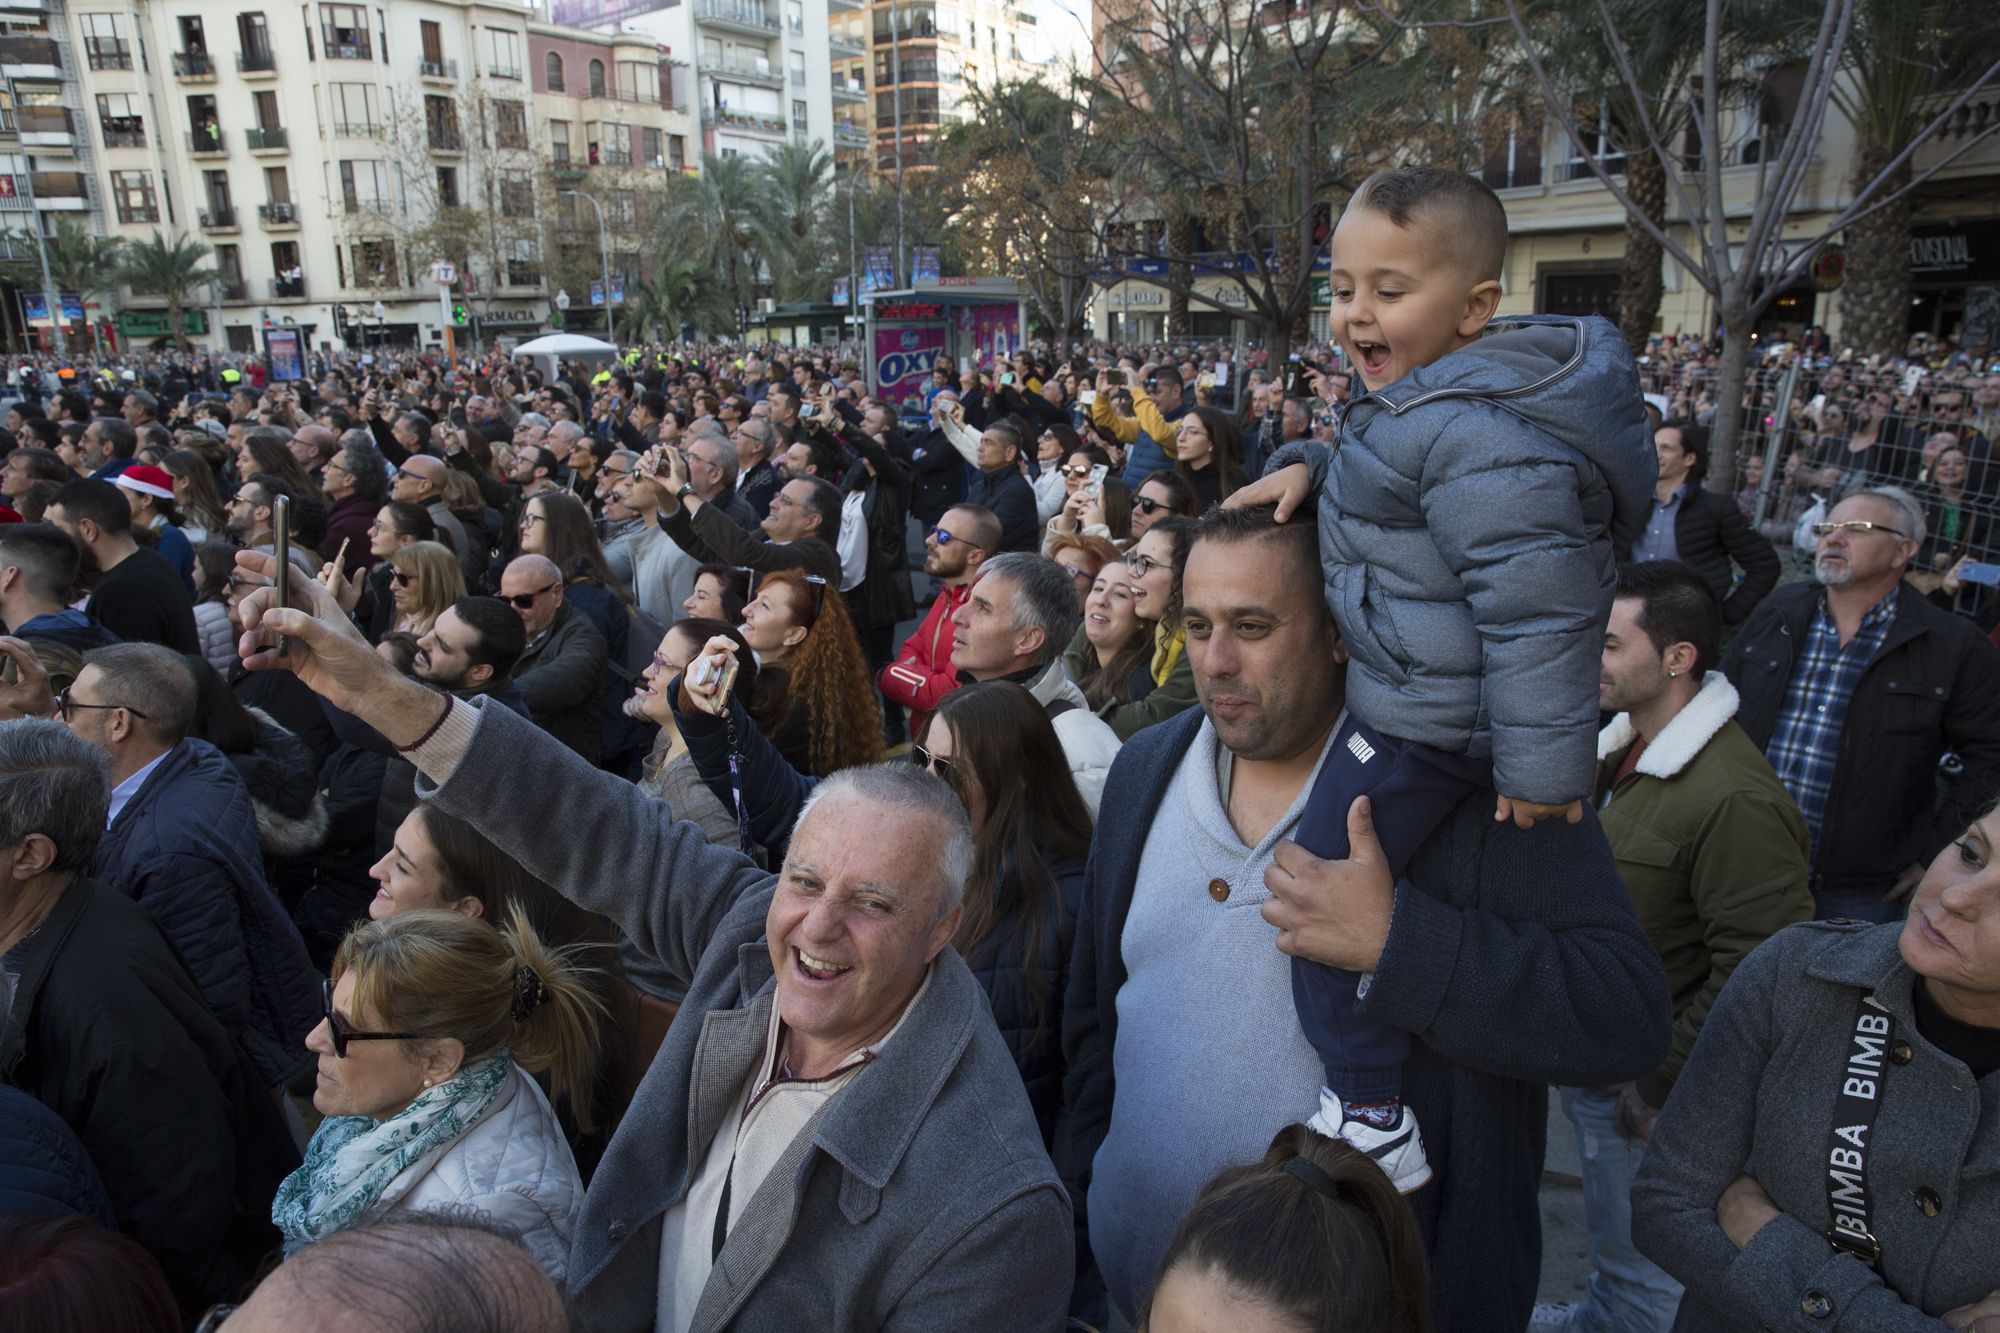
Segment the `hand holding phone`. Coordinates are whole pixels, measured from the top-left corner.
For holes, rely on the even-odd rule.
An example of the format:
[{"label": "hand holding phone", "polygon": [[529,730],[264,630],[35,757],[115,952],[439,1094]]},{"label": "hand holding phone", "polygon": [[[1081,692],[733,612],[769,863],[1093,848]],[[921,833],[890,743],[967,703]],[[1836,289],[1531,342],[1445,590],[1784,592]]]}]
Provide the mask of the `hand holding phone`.
[{"label": "hand holding phone", "polygon": [[[289,497],[278,495],[274,501],[273,529],[274,569],[274,609],[284,610],[289,604],[290,504]],[[289,647],[286,636],[278,635],[274,646],[276,652],[281,658],[288,655]]]},{"label": "hand holding phone", "polygon": [[732,691],[738,668],[734,642],[726,636],[715,636],[705,644],[700,655],[691,663],[683,676],[683,693],[687,704],[712,716],[721,716]]},{"label": "hand holding phone", "polygon": [[1086,482],[1085,492],[1089,498],[1096,499],[1101,495],[1102,483],[1107,475],[1109,470],[1105,464],[1097,464],[1092,466]]}]

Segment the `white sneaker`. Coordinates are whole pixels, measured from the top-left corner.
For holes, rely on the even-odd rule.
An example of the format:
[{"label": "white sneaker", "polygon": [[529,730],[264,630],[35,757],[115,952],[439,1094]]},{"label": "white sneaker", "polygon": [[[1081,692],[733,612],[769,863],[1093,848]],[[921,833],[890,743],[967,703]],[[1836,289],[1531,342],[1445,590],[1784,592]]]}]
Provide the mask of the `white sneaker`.
[{"label": "white sneaker", "polygon": [[1341,1100],[1330,1089],[1322,1088],[1319,1109],[1307,1123],[1308,1128],[1346,1143],[1370,1157],[1389,1177],[1400,1193],[1410,1194],[1429,1183],[1434,1176],[1426,1157],[1415,1116],[1405,1105],[1397,1125],[1390,1129],[1380,1129],[1363,1121],[1347,1118]]}]

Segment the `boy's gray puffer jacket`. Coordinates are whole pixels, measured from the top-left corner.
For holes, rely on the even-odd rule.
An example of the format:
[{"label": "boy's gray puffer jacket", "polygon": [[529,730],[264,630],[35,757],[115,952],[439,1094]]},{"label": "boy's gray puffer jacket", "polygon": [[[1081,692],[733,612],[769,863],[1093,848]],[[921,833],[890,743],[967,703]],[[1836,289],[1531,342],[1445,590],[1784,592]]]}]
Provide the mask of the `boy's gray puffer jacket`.
[{"label": "boy's gray puffer jacket", "polygon": [[1346,698],[1359,717],[1386,734],[1493,761],[1495,789],[1514,799],[1559,804],[1589,796],[1593,773],[1602,636],[1615,590],[1612,530],[1636,532],[1649,515],[1657,465],[1633,359],[1614,325],[1598,317],[1532,316],[1495,321],[1479,340],[1349,404],[1336,451],[1319,444],[1291,445],[1273,457],[1266,471],[1303,461],[1312,469],[1327,596],[1351,655]]}]

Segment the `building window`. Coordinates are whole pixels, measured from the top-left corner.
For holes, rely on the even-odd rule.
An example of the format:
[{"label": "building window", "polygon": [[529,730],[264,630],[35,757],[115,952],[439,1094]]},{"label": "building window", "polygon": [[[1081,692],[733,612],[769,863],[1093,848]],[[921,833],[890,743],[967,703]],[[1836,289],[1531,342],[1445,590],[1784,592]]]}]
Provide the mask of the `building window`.
[{"label": "building window", "polygon": [[656,128],[642,128],[642,144],[645,166],[655,170],[664,168],[665,162],[662,132]]},{"label": "building window", "polygon": [[681,173],[686,167],[686,145],[685,136],[671,134],[668,138],[668,169]]},{"label": "building window", "polygon": [[551,120],[549,124],[551,156],[552,161],[557,167],[565,166],[570,162],[571,148],[571,123],[565,120]]},{"label": "building window", "polygon": [[809,125],[808,114],[808,103],[803,100],[793,100],[791,104],[792,110],[792,126],[796,134],[803,135],[808,132]]},{"label": "building window", "polygon": [[604,63],[600,60],[592,59],[588,65],[588,95],[596,99],[605,96],[606,88]]},{"label": "building window", "polygon": [[532,218],[534,214],[534,190],[532,180],[519,176],[508,176],[502,178],[499,184],[501,211],[504,217],[518,219]]},{"label": "building window", "polygon": [[322,39],[328,59],[372,60],[372,45],[364,8],[358,5],[338,4],[323,4],[321,8],[322,26]]},{"label": "building window", "polygon": [[105,147],[144,147],[146,141],[141,97],[134,94],[97,94],[96,101],[101,131]]},{"label": "building window", "polygon": [[112,191],[119,223],[158,223],[159,215],[155,193],[150,173],[141,171],[114,171],[110,173]]},{"label": "building window", "polygon": [[498,146],[502,148],[524,149],[529,147],[525,104],[518,101],[494,101],[496,137]]},{"label": "building window", "polygon": [[457,169],[452,167],[439,167],[436,171],[437,201],[440,208],[458,208],[461,203],[459,190]]},{"label": "building window", "polygon": [[492,77],[518,80],[521,76],[519,36],[516,32],[489,27],[490,55],[488,73]]},{"label": "building window", "polygon": [[88,67],[93,70],[130,70],[133,66],[131,48],[118,32],[116,14],[84,14],[78,16],[83,33]]},{"label": "building window", "polygon": [[1485,184],[1496,190],[1540,185],[1542,181],[1541,147],[1542,121],[1538,118],[1529,124],[1512,123],[1504,137],[1493,141],[1482,163],[1480,173]]},{"label": "building window", "polygon": [[562,92],[566,90],[564,66],[561,56],[552,50],[546,54],[544,63],[545,73],[545,82],[548,90],[552,92]]},{"label": "building window", "polygon": [[353,262],[353,285],[359,287],[396,287],[401,285],[396,270],[394,242],[387,239],[370,239],[355,243],[352,248]]},{"label": "building window", "polygon": [[329,106],[336,134],[364,137],[372,137],[378,132],[375,111],[375,86],[371,84],[353,83],[332,83],[328,88]]},{"label": "building window", "polygon": [[542,279],[538,264],[535,243],[530,239],[518,238],[513,241],[511,251],[507,258],[507,281],[510,286],[523,287],[540,286]]},{"label": "building window", "polygon": [[1584,137],[1582,142],[1565,137],[1566,157],[1560,178],[1565,181],[1596,179],[1589,161],[1595,156],[1605,174],[1616,176],[1624,171],[1624,155],[1617,150],[1612,140],[1612,122],[1608,106],[1601,104],[1579,103],[1575,109],[1575,120]]}]

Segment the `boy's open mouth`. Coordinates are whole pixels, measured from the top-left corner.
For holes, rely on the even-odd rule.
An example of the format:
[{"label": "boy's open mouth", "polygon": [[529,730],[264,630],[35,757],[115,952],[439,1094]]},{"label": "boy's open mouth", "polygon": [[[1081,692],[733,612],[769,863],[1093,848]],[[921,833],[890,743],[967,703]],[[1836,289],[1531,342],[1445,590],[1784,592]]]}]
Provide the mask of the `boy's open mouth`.
[{"label": "boy's open mouth", "polygon": [[1355,343],[1355,353],[1364,370],[1372,374],[1377,373],[1386,368],[1390,359],[1390,349],[1381,343],[1360,341]]}]

